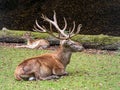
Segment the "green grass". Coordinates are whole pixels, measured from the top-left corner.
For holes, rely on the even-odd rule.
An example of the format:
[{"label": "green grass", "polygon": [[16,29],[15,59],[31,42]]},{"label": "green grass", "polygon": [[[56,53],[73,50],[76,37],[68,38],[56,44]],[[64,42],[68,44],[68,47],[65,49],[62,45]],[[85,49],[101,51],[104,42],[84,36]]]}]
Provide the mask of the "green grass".
[{"label": "green grass", "polygon": [[37,50],[23,49],[19,49],[4,47],[0,46],[0,90],[120,90],[120,54],[113,55],[111,56],[107,54],[103,55],[99,55],[95,54],[96,55],[91,54],[87,54],[82,52],[74,53],[72,56],[71,61],[67,68],[67,72],[69,72],[69,76],[66,76],[59,79],[55,81],[54,80],[46,81],[16,81],[14,78],[14,71],[17,65],[26,58],[30,57],[44,53],[48,52],[52,52],[51,51],[43,50]]}]

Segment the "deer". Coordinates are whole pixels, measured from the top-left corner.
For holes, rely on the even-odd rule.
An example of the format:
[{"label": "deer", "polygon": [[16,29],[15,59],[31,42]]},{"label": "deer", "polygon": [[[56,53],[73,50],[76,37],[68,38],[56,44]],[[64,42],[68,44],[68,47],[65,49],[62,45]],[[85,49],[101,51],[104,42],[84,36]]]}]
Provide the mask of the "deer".
[{"label": "deer", "polygon": [[[79,33],[82,26],[82,24],[79,24],[75,33],[75,27],[76,25],[74,20],[73,23],[73,28],[71,29],[70,27],[69,32],[70,33],[65,33],[65,31],[67,27],[67,22],[65,18],[64,19],[65,24],[63,28],[61,30],[57,22],[56,13],[54,10],[53,20],[49,19],[47,16],[43,15],[42,16],[41,18],[45,21],[50,24],[50,30],[46,29],[46,27],[44,26],[39,25],[37,20],[35,21],[34,30],[38,32],[46,32],[58,39],[60,40],[60,45],[58,49],[57,50],[50,53],[47,53],[43,54],[33,57],[26,59],[23,61],[16,67],[14,75],[16,80],[45,80],[58,79],[62,76],[68,75],[67,71],[66,73],[66,68],[67,66],[70,62],[71,56],[73,52],[80,52],[84,50],[84,47],[79,43],[72,40],[71,39],[71,38]],[[53,33],[52,26],[54,26],[59,33],[57,33],[57,35]]]},{"label": "deer", "polygon": [[23,34],[22,38],[27,40],[27,45],[15,46],[17,48],[24,48],[37,49],[44,49],[50,46],[50,44],[47,40],[43,39],[32,39],[31,34],[31,32],[25,32],[27,33]]}]

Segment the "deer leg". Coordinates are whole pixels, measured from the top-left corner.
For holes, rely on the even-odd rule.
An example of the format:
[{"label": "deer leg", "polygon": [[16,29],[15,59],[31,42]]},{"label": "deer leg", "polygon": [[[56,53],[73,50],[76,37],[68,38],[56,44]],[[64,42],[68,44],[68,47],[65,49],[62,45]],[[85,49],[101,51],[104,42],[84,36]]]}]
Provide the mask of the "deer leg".
[{"label": "deer leg", "polygon": [[55,79],[59,79],[60,77],[61,76],[53,75],[46,77],[40,77],[36,75],[35,77],[29,77],[28,81],[29,79],[29,81],[38,80],[48,80]]},{"label": "deer leg", "polygon": [[65,69],[55,68],[57,69],[54,69],[53,73],[54,71],[54,75],[53,75],[46,77],[41,77],[41,80],[45,80],[58,79],[62,76],[65,76],[69,74],[63,70]]},{"label": "deer leg", "polygon": [[64,68],[54,68],[53,70],[53,74],[59,76],[64,76],[68,73],[67,72],[66,73]]},{"label": "deer leg", "polygon": [[68,76],[68,72],[65,71],[62,76]]},{"label": "deer leg", "polygon": [[26,48],[28,46],[24,45],[20,45],[22,46],[15,46],[15,48]]},{"label": "deer leg", "polygon": [[59,79],[61,77],[56,75],[50,75],[52,76],[44,77],[39,78],[42,80],[48,80],[55,79]]},{"label": "deer leg", "polygon": [[30,80],[28,81],[36,80],[36,77],[38,77],[36,74],[36,76],[32,73],[24,73],[26,74],[22,74],[21,77],[23,80]]},{"label": "deer leg", "polygon": [[35,72],[34,75],[29,77],[28,79],[29,81],[40,80],[40,78],[41,78],[39,73],[37,72]]},{"label": "deer leg", "polygon": [[35,72],[34,74],[35,76],[35,80],[40,80],[41,79],[40,74],[39,72]]}]

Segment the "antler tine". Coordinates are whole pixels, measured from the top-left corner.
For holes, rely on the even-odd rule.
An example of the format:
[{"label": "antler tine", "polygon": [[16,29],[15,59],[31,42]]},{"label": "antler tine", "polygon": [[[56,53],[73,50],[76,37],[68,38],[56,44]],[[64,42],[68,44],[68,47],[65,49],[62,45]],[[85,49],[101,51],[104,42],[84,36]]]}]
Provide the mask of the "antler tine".
[{"label": "antler tine", "polygon": [[82,25],[83,24],[79,24],[77,28],[77,29],[76,33],[72,34],[71,37],[72,37],[76,35],[80,32]]},{"label": "antler tine", "polygon": [[34,25],[32,30],[35,31],[39,31],[39,29],[37,29],[35,25]]},{"label": "antler tine", "polygon": [[43,19],[48,17],[42,13],[41,18],[43,18]]},{"label": "antler tine", "polygon": [[40,30],[34,25],[32,30],[38,32],[44,32]]},{"label": "antler tine", "polygon": [[[54,9],[53,13],[54,11],[54,17],[53,15],[54,22],[58,25],[57,22],[56,13]],[[65,25],[64,28],[61,30],[65,31],[67,27],[67,22],[64,16],[64,19],[63,17]],[[60,26],[58,26],[58,27],[59,27]]]},{"label": "antler tine", "polygon": [[77,32],[74,34],[78,34],[80,32],[82,25],[83,24],[79,24],[77,28]]},{"label": "antler tine", "polygon": [[51,20],[46,16],[42,14],[42,17],[41,17],[43,20],[48,22],[54,25],[55,22]]},{"label": "antler tine", "polygon": [[63,20],[64,18],[65,27],[64,25],[63,31],[65,31],[67,27],[67,22],[64,16]]},{"label": "antler tine", "polygon": [[67,23],[65,17],[64,19],[65,25],[63,29],[60,29],[60,28],[57,23],[56,13],[57,12],[53,11],[54,13],[53,18],[54,20],[53,21],[46,17],[47,16],[42,15],[42,18],[46,21],[52,24],[60,33],[61,34],[65,37],[69,37],[64,33],[64,31],[67,27]]},{"label": "antler tine", "polygon": [[69,33],[70,37],[74,32],[75,28],[75,21],[73,21],[73,29],[71,30],[70,28]]},{"label": "antler tine", "polygon": [[[63,29],[60,29],[57,23],[56,13],[54,9],[53,13],[54,11],[53,20],[54,18],[55,27],[58,29],[61,34],[63,34],[63,36],[66,36],[64,32],[66,30],[67,26],[67,22],[64,16],[64,19],[63,17],[65,25]],[[56,26],[57,26],[58,27],[56,27]]]},{"label": "antler tine", "polygon": [[40,32],[47,32],[46,28],[43,26],[42,27],[38,24],[37,20],[35,21],[36,25],[39,29],[37,29],[34,25],[35,30],[39,31]]},{"label": "antler tine", "polygon": [[54,13],[53,18],[55,23],[57,24],[56,14],[55,10],[53,10]]},{"label": "antler tine", "polygon": [[[50,23],[50,31],[47,30],[45,27],[45,26],[42,26],[42,27],[38,24],[37,20],[35,22],[36,23],[36,26],[34,25],[34,28],[33,29],[34,31],[37,31],[37,32],[46,32],[53,36],[54,37],[58,39],[64,39],[64,38],[57,37],[57,36],[53,34],[52,27],[51,23]],[[37,26],[37,27],[36,26]],[[39,29],[38,28],[39,28]]]}]

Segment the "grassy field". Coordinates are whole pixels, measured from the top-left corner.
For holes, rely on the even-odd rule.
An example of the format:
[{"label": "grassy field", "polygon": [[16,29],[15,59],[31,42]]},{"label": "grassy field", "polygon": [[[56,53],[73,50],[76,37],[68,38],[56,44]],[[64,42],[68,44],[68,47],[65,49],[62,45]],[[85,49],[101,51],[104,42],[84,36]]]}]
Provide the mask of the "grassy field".
[{"label": "grassy field", "polygon": [[95,54],[87,54],[83,52],[74,53],[72,56],[71,61],[67,68],[67,72],[69,72],[69,76],[66,76],[61,78],[57,80],[43,81],[16,81],[14,78],[14,71],[17,65],[24,59],[30,57],[47,52],[51,52],[50,51],[44,50],[37,50],[23,49],[19,49],[4,47],[0,46],[0,90],[120,90],[120,53],[119,53],[115,55],[111,55],[111,56],[107,54],[101,55],[100,53],[99,55]]}]

